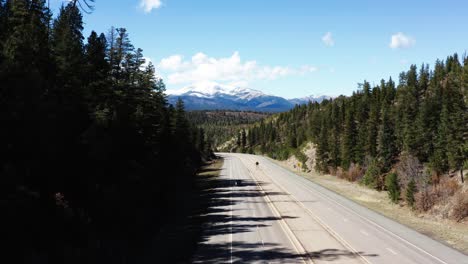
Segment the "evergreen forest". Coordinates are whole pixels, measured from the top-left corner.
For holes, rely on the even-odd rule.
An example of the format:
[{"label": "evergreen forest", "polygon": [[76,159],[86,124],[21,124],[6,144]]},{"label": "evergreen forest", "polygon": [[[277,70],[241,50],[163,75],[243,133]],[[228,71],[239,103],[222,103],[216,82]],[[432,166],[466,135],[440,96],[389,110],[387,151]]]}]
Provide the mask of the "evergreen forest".
[{"label": "evergreen forest", "polygon": [[0,119],[2,123],[0,131],[0,201],[2,241],[8,242],[3,259],[15,259],[20,263],[128,263],[157,231],[158,224],[165,223],[174,212],[176,203],[184,203],[175,194],[192,189],[193,176],[201,162],[210,157],[198,132],[187,120],[182,100],[173,107],[166,102],[164,82],[155,75],[155,66],[145,62],[142,50],[134,47],[125,28],[110,28],[108,32],[83,35],[83,12],[91,12],[93,1],[75,0],[64,3],[56,16],[51,13],[45,0],[0,0]]},{"label": "evergreen forest", "polygon": [[[430,186],[436,186],[446,177],[457,177],[464,183],[463,170],[468,168],[468,57],[455,54],[443,60],[437,60],[433,68],[426,64],[419,66],[411,65],[410,70],[400,73],[397,84],[391,77],[373,85],[366,81],[358,85],[359,89],[350,96],[342,96],[319,103],[310,103],[306,105],[298,105],[289,112],[281,113],[256,123],[245,130],[239,130],[231,136],[237,139],[232,147],[239,152],[265,154],[275,159],[284,160],[294,155],[304,163],[309,159],[314,159],[314,168],[303,168],[307,170],[314,169],[322,173],[329,173],[353,181],[358,181],[365,185],[378,190],[404,189],[408,193],[406,200],[411,206],[414,202],[414,193],[419,192],[420,197],[428,194]],[[311,141],[315,149],[315,157],[308,157],[300,151]],[[401,193],[393,193],[393,200],[397,202]]]}]

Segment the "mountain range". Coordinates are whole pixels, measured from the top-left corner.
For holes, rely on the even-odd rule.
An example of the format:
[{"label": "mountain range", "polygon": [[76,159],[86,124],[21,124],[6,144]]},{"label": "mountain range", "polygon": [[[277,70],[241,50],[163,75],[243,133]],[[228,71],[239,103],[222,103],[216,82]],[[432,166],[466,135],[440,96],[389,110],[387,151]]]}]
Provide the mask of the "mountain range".
[{"label": "mountain range", "polygon": [[326,99],[330,99],[330,96],[322,95],[315,96],[313,95],[302,98],[287,99],[278,96],[266,94],[260,91],[248,88],[214,83],[204,83],[186,87],[179,90],[167,90],[168,100],[170,104],[175,104],[179,97],[184,101],[186,109],[190,111],[195,110],[217,110],[222,109],[247,111],[270,112],[283,112],[291,109],[297,104],[305,104],[310,101],[315,102],[320,102]]}]

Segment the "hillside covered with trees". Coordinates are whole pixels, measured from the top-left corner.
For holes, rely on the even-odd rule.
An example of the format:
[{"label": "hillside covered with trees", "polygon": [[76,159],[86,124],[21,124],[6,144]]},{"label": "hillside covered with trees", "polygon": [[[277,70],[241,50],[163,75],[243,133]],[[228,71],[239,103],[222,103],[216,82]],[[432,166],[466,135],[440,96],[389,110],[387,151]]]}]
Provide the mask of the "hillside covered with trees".
[{"label": "hillside covered with trees", "polygon": [[[360,83],[360,89],[348,97],[343,96],[318,103],[296,106],[293,110],[273,116],[250,127],[246,131],[237,131],[233,136],[240,139],[244,133],[246,141],[237,140],[237,151],[266,154],[273,158],[283,160],[296,153],[308,142],[314,143],[316,149],[315,169],[324,173],[330,173],[354,181],[358,181],[377,190],[389,190],[392,200],[398,201],[400,194],[405,193],[407,203],[413,206],[415,202],[415,195],[428,196],[434,186],[444,181],[447,175],[456,176],[463,182],[463,169],[468,167],[468,57],[461,58],[456,54],[443,61],[437,60],[433,69],[425,64],[418,68],[413,64],[408,71],[400,73],[398,84],[391,78],[373,86],[368,82]],[[462,211],[465,218],[468,206],[466,200]],[[300,161],[309,158],[302,155]],[[426,210],[430,205],[421,205]]]},{"label": "hillside covered with trees", "polygon": [[155,66],[146,63],[141,49],[135,49],[125,28],[111,28],[106,34],[93,32],[88,37],[83,36],[82,8],[93,1],[68,1],[54,17],[44,0],[0,0],[0,118],[2,125],[0,132],[0,203],[2,240],[7,243],[3,259],[13,259],[20,263],[133,263],[132,258],[157,231],[156,227],[168,219],[175,209],[174,205],[181,202],[175,195],[191,188],[193,175],[204,155],[203,141],[187,120],[182,101],[174,107],[167,105],[164,82],[155,76]]},{"label": "hillside covered with trees", "polygon": [[194,126],[198,127],[198,133],[205,136],[208,147],[215,148],[228,140],[233,134],[242,129],[246,129],[248,126],[253,124],[270,116],[270,113],[243,111],[221,110],[217,110],[213,111],[191,111],[187,112],[187,118]]}]

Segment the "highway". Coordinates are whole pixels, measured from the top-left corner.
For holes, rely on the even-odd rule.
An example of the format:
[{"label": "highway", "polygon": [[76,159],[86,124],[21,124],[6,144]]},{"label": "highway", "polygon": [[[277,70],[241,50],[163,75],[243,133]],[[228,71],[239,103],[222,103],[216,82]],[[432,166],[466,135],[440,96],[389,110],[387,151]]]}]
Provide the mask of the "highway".
[{"label": "highway", "polygon": [[468,256],[349,200],[277,165],[265,157],[243,154],[219,153],[225,160],[220,176],[221,186],[215,190],[210,213],[211,221],[204,228],[204,238],[194,258],[192,263],[388,263],[461,264],[468,263]]}]

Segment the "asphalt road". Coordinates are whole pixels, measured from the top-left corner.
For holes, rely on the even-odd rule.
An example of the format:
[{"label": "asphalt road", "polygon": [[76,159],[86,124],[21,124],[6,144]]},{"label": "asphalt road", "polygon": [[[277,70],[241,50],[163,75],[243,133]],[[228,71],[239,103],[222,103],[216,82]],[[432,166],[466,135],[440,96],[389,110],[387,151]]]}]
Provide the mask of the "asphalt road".
[{"label": "asphalt road", "polygon": [[391,263],[420,263],[424,264],[437,263],[463,264],[468,262],[468,256],[351,201],[279,166],[264,157],[241,154],[219,153],[225,160],[220,176],[221,186],[215,190],[209,217],[211,221],[205,226],[204,239],[193,261],[195,263]]}]

